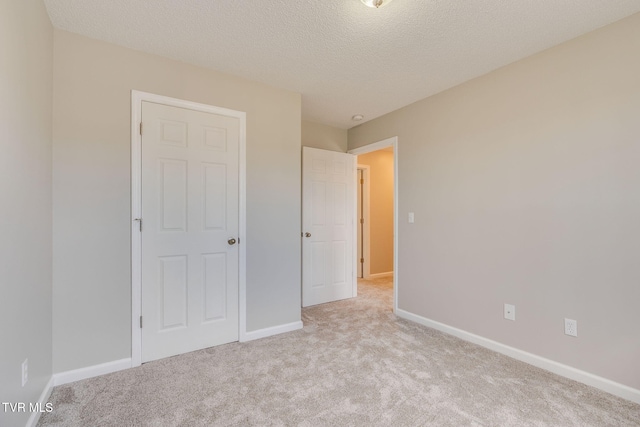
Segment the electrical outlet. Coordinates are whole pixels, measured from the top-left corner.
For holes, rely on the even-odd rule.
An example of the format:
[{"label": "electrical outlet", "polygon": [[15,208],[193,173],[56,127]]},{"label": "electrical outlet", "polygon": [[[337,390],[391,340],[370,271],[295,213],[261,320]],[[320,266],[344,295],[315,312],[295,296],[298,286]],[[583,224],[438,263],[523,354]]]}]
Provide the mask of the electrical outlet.
[{"label": "electrical outlet", "polygon": [[23,363],[22,364],[22,386],[24,387],[28,380],[28,359],[25,359]]},{"label": "electrical outlet", "polygon": [[565,334],[571,336],[577,337],[577,321],[572,319],[568,319],[566,318],[564,319],[565,323]]},{"label": "electrical outlet", "polygon": [[504,304],[504,318],[510,320],[515,321],[515,306],[510,304]]}]

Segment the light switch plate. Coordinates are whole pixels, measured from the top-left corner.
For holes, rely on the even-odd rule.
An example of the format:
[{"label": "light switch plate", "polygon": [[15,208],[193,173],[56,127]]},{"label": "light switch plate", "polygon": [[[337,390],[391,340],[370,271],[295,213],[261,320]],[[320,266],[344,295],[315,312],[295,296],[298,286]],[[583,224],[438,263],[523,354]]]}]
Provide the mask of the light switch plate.
[{"label": "light switch plate", "polygon": [[515,306],[510,304],[504,304],[504,318],[510,320],[515,321]]}]

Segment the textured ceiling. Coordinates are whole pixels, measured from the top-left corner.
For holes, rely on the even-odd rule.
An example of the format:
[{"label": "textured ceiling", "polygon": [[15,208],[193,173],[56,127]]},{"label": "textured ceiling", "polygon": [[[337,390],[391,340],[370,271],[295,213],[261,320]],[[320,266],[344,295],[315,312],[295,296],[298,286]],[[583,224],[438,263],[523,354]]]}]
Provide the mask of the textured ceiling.
[{"label": "textured ceiling", "polygon": [[545,49],[640,11],[640,0],[396,0],[379,9],[368,8],[357,0],[44,0],[54,27],[116,44],[241,76],[302,94],[302,113],[304,119],[347,129],[361,123],[350,121],[353,114],[363,114],[366,121]]}]

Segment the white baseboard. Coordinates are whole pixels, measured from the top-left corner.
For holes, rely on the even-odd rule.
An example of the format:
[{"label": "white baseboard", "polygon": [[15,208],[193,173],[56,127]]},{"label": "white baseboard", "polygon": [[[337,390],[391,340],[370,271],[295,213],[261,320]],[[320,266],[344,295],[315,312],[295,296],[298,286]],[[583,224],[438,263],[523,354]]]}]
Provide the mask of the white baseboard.
[{"label": "white baseboard", "polygon": [[132,358],[123,359],[96,365],[78,369],[54,374],[53,378],[55,387],[61,385],[106,374],[119,371],[133,367],[132,366]]},{"label": "white baseboard", "polygon": [[[52,392],[54,385],[54,380],[53,375],[49,380],[42,392],[38,400],[38,405],[40,408],[44,408]],[[41,412],[32,412],[26,424],[26,427],[35,427],[40,419]]]},{"label": "white baseboard", "polygon": [[640,391],[630,387],[590,373],[554,361],[483,337],[403,310],[397,309],[397,316],[446,333],[516,359],[559,375],[596,388],[617,396],[640,404]]},{"label": "white baseboard", "polygon": [[283,333],[289,332],[303,328],[303,322],[301,321],[294,322],[257,330],[256,331],[246,332],[242,338],[241,336],[240,342],[245,342],[263,338]]},{"label": "white baseboard", "polygon": [[390,276],[394,274],[393,270],[389,272],[377,273],[373,274],[369,274],[369,275],[364,278],[366,279],[372,279],[377,278]]}]

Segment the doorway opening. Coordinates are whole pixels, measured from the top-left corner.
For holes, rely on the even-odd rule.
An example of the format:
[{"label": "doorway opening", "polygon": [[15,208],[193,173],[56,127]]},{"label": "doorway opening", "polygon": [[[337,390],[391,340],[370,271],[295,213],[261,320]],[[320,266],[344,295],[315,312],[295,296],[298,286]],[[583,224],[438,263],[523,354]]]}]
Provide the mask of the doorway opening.
[{"label": "doorway opening", "polygon": [[398,186],[397,171],[397,136],[348,151],[357,156],[358,170],[356,183],[358,190],[356,195],[357,217],[357,257],[356,262],[358,279],[366,283],[371,280],[380,281],[386,280],[392,283],[393,289],[393,312],[397,310],[398,275],[397,250],[397,190]]}]

